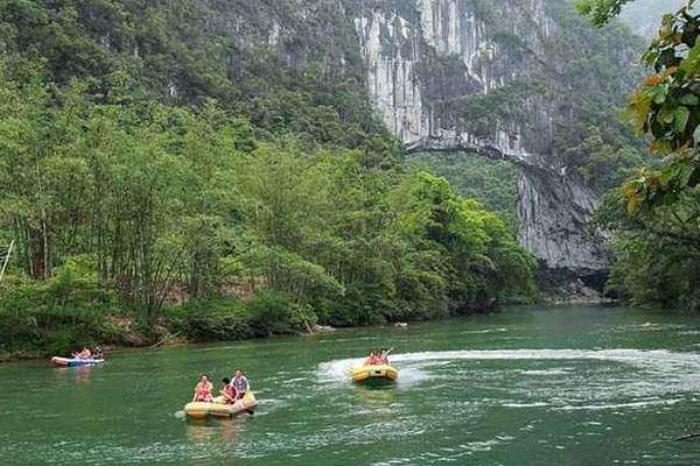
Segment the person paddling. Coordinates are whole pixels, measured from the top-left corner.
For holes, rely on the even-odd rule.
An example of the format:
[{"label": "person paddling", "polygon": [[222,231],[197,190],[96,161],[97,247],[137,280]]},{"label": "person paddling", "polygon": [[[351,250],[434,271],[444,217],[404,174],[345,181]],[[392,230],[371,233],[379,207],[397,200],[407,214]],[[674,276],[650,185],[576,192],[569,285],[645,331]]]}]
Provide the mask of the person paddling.
[{"label": "person paddling", "polygon": [[237,394],[236,400],[243,398],[250,388],[249,383],[246,377],[241,369],[236,369],[234,373],[233,380],[231,380],[230,385],[236,390]]},{"label": "person paddling", "polygon": [[228,404],[233,404],[236,400],[238,395],[237,390],[231,385],[231,381],[228,377],[222,378],[222,388],[220,392],[224,398],[224,402]]},{"label": "person paddling", "polygon": [[212,393],[213,386],[206,375],[202,374],[200,377],[200,382],[196,385],[192,401],[211,402],[213,398]]},{"label": "person paddling", "polygon": [[390,363],[388,358],[388,354],[390,353],[393,348],[391,349],[383,348],[380,353],[378,358],[379,360],[379,364],[389,365]]}]

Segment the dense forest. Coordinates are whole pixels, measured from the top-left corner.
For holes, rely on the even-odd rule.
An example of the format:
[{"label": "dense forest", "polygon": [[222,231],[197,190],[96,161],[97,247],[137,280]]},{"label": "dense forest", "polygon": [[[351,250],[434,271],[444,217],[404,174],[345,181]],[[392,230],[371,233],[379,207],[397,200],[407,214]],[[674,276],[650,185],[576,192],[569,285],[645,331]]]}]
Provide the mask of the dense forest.
[{"label": "dense forest", "polygon": [[[492,308],[495,303],[530,302],[536,297],[535,260],[515,241],[514,169],[502,163],[468,162],[432,155],[410,157],[374,114],[349,31],[338,29],[329,45],[311,31],[309,40],[345,57],[341,72],[305,44],[294,43],[286,55],[274,47],[235,43],[213,31],[207,2],[184,0],[169,2],[94,0],[35,1],[6,0],[0,6],[0,266],[8,259],[0,284],[0,354],[19,356],[57,352],[85,343],[146,344],[174,335],[193,340],[231,339],[307,330],[317,323],[340,326],[433,318]],[[640,145],[629,143],[628,130],[621,123],[593,125],[596,116],[608,122],[620,108],[594,108],[579,127],[568,127],[558,149],[598,191],[611,190],[595,221],[612,234],[611,246],[617,257],[611,272],[610,292],[636,302],[689,309],[700,307],[697,225],[700,209],[695,172],[684,162],[662,175],[663,201],[652,205],[649,184],[613,188],[646,160]],[[685,138],[663,146],[664,154],[687,146],[693,124],[697,96],[673,96],[683,106],[662,112],[651,128],[666,125]],[[659,86],[672,93],[668,69],[653,77],[652,102],[638,97],[645,105],[662,105]],[[582,100],[582,106],[607,99],[606,94]],[[235,2],[238,9],[254,16],[246,2]],[[648,169],[665,169],[652,158]]]},{"label": "dense forest", "polygon": [[[492,307],[495,301],[532,300],[534,260],[514,240],[513,226],[475,201],[463,198],[443,178],[404,166],[400,145],[374,119],[361,83],[330,80],[312,64],[288,77],[274,63],[246,61],[259,69],[240,70],[239,82],[223,79],[206,50],[183,49],[182,30],[173,35],[156,24],[170,8],[146,8],[147,20],[135,31],[120,15],[134,11],[139,2],[64,2],[59,7],[45,2],[10,1],[0,6],[2,49],[0,96],[0,243],[14,245],[0,288],[0,351],[15,354],[64,351],[77,344],[97,342],[135,344],[151,342],[173,333],[193,340],[228,339],[308,329],[317,322],[350,325],[436,317]],[[175,93],[168,91],[156,62],[166,66],[169,55],[181,54],[179,62],[189,66]],[[148,59],[115,52],[126,45],[137,46]],[[94,30],[112,37],[109,48],[90,34]],[[194,2],[177,2],[188,11],[197,14]]]},{"label": "dense forest", "polygon": [[515,202],[517,194],[517,171],[513,165],[506,161],[489,159],[476,155],[472,155],[454,152],[421,152],[423,153],[408,154],[406,158],[407,166],[413,169],[425,170],[445,178],[458,193],[467,198],[477,199],[483,203],[486,208],[500,215],[513,229],[517,228],[516,207]]}]

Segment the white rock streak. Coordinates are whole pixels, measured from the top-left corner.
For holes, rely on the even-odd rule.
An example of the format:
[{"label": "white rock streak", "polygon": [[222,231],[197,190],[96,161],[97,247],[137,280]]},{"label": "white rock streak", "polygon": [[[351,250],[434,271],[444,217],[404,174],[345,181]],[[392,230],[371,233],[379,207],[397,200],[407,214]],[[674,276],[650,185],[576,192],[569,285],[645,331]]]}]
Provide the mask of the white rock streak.
[{"label": "white rock streak", "polygon": [[[427,127],[423,113],[420,83],[415,68],[419,60],[419,49],[416,38],[420,35],[407,20],[394,14],[388,15],[376,10],[371,16],[354,20],[356,27],[360,33],[362,52],[366,63],[370,93],[376,108],[381,112],[384,123],[395,134],[408,144],[419,140]],[[408,52],[401,46],[408,41],[414,45]]]}]

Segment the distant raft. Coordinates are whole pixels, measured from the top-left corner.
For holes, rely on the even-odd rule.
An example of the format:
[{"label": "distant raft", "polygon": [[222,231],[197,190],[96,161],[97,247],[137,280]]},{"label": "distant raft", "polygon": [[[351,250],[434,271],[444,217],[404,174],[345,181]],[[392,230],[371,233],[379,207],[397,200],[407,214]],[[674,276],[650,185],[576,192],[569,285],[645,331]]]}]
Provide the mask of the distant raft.
[{"label": "distant raft", "polygon": [[350,372],[350,376],[353,382],[359,384],[370,386],[376,386],[389,385],[395,383],[398,377],[398,370],[393,366],[385,364],[379,365],[365,365],[352,368]]},{"label": "distant raft", "polygon": [[102,363],[106,360],[102,359],[86,358],[68,358],[55,356],[50,359],[51,364],[57,367],[69,367],[90,366]]},{"label": "distant raft", "polygon": [[217,397],[211,402],[190,402],[185,405],[184,410],[186,416],[195,419],[203,419],[209,416],[227,418],[234,417],[245,412],[252,413],[257,406],[257,402],[252,392],[247,392],[242,399],[238,400],[232,404],[223,402],[223,396]]}]

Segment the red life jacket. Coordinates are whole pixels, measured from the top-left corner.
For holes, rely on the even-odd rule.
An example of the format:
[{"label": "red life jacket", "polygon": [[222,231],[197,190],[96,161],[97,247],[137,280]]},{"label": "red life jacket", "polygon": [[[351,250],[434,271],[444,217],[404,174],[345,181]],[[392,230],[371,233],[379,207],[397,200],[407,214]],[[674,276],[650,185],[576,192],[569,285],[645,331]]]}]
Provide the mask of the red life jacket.
[{"label": "red life jacket", "polygon": [[226,398],[225,402],[229,403],[233,403],[234,400],[236,400],[238,393],[236,389],[228,383],[224,388],[223,390],[226,395],[231,398]]},{"label": "red life jacket", "polygon": [[381,364],[381,359],[379,356],[375,355],[370,355],[367,359],[366,364],[369,365],[374,365]]}]

